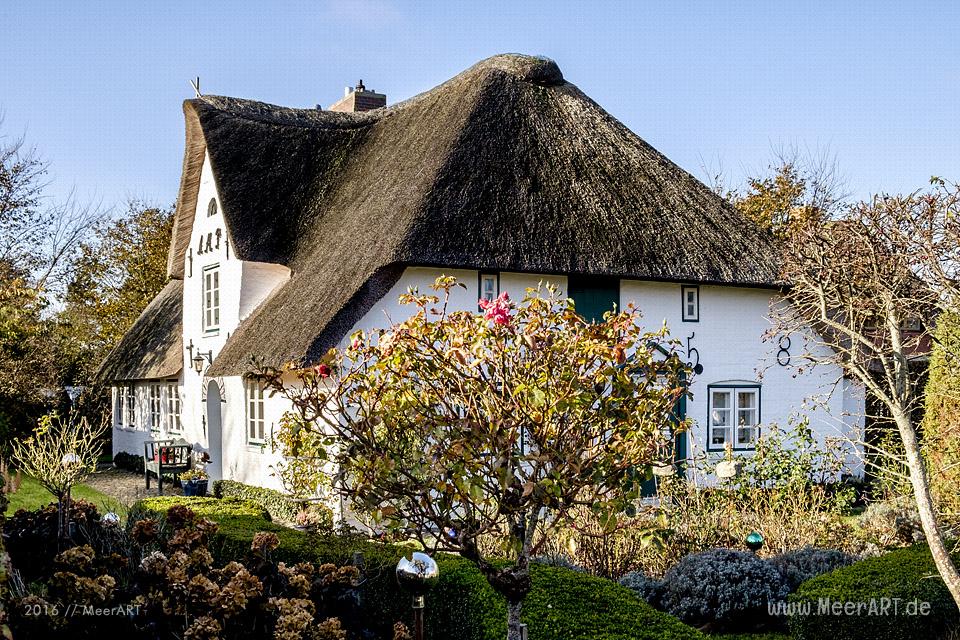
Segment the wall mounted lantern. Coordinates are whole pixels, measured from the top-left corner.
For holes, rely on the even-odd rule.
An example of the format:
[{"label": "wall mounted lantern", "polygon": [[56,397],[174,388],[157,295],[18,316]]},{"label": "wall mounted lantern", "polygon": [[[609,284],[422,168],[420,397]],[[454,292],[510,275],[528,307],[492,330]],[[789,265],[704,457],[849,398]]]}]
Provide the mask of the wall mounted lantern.
[{"label": "wall mounted lantern", "polygon": [[204,363],[205,359],[209,364],[212,364],[212,350],[205,353],[198,351],[192,360],[194,370],[199,374],[204,370]]}]

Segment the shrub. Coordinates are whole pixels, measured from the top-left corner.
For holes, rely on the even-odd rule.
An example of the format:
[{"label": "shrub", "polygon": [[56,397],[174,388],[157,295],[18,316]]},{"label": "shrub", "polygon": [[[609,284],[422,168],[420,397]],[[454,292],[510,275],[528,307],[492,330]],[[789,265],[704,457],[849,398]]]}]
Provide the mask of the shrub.
[{"label": "shrub", "polygon": [[[54,557],[55,569],[30,586],[34,591],[14,606],[13,631],[24,637],[100,637],[120,634],[135,637],[178,638],[301,638],[305,633],[316,640],[346,640],[348,631],[355,637],[368,637],[363,618],[357,614],[358,569],[351,566],[276,563],[272,553],[280,541],[274,533],[257,532],[240,560],[218,566],[207,547],[218,525],[181,504],[168,508],[161,522],[147,517],[131,524],[126,555],[97,553],[90,545],[72,546]],[[136,606],[137,615],[71,615],[71,607],[83,612],[88,607],[101,607],[116,611]],[[238,514],[257,513],[250,505],[236,503],[221,510]]]},{"label": "shrub", "polygon": [[[5,544],[13,565],[24,581],[28,583],[50,571],[54,560],[50,550],[58,548],[59,522],[59,507],[54,503],[35,511],[19,510],[5,521],[3,529]],[[69,540],[69,545],[92,545],[99,553],[110,550],[115,546],[119,528],[102,524],[96,505],[82,500],[75,500],[70,502],[70,522],[72,523]]]},{"label": "shrub", "polygon": [[863,551],[875,555],[879,550],[909,546],[924,540],[924,535],[917,510],[913,502],[908,497],[897,500],[872,503],[857,520],[856,535],[866,546]]},{"label": "shrub", "polygon": [[789,593],[779,573],[773,566],[752,553],[725,549],[716,549],[687,556],[665,574],[661,602],[663,609],[687,623],[697,626],[706,625],[713,630],[742,628],[751,623],[768,620],[768,604],[783,601]]},{"label": "shrub", "polygon": [[[811,607],[811,615],[793,615],[788,620],[792,636],[798,640],[829,638],[833,640],[872,640],[879,637],[888,640],[911,640],[915,638],[940,638],[960,623],[960,614],[938,572],[926,545],[915,545],[862,561],[804,582],[789,599],[796,607]],[[867,605],[854,615],[819,615],[818,606],[821,599],[843,603],[879,603],[883,598],[899,599],[899,615],[871,615]],[[929,615],[905,615],[905,606],[914,601],[931,603]]]},{"label": "shrub", "polygon": [[960,528],[960,493],[956,490],[960,479],[960,374],[958,374],[957,355],[960,351],[960,316],[956,313],[943,313],[937,317],[934,343],[925,395],[925,408],[923,424],[923,452],[929,463],[930,483],[945,521],[952,526]]},{"label": "shrub", "polygon": [[530,562],[546,566],[560,567],[577,572],[584,572],[587,570],[573,562],[566,554],[542,554],[530,558]]},{"label": "shrub", "polygon": [[641,572],[635,571],[626,574],[620,578],[619,584],[633,591],[640,599],[657,608],[661,607],[661,602],[664,586],[662,581],[649,578]]},{"label": "shrub", "polygon": [[799,585],[809,579],[852,564],[858,559],[854,556],[837,550],[816,548],[811,546],[807,546],[797,550],[787,552],[773,557],[769,561],[780,573],[790,592],[796,591]]},{"label": "shrub", "polygon": [[118,452],[113,458],[113,463],[116,468],[136,473],[143,473],[144,469],[144,461],[143,456],[136,455],[125,452]]},{"label": "shrub", "polygon": [[[218,480],[213,483],[213,492],[215,497],[219,498],[230,497],[253,501],[263,506],[270,514],[272,518],[288,521],[294,521],[301,508],[300,502],[278,491],[267,488],[249,485],[230,480]],[[310,503],[310,510],[321,517],[320,529],[330,529],[333,525],[333,515],[330,509],[324,505],[316,503]]]},{"label": "shrub", "polygon": [[[301,562],[350,564],[358,553],[362,555],[363,584],[360,588],[361,610],[376,632],[387,638],[392,631],[391,621],[410,619],[410,598],[396,586],[394,571],[397,561],[410,551],[401,546],[376,543],[357,536],[314,535],[282,527],[251,513],[257,507],[240,501],[220,506],[215,498],[184,498],[172,496],[142,500],[134,510],[159,511],[174,503],[187,500],[193,510],[220,523],[217,544],[210,545],[214,555],[223,560],[241,557],[259,530],[275,533],[280,543],[273,553],[275,559],[291,563]],[[523,620],[529,624],[531,637],[571,640],[684,639],[703,639],[701,634],[636,599],[630,591],[611,582],[558,567],[535,565],[531,567],[533,589],[524,603]],[[465,640],[501,640],[506,634],[506,607],[504,601],[489,585],[485,578],[472,563],[458,556],[439,554],[435,557],[441,570],[439,584],[427,598],[426,637]]]}]

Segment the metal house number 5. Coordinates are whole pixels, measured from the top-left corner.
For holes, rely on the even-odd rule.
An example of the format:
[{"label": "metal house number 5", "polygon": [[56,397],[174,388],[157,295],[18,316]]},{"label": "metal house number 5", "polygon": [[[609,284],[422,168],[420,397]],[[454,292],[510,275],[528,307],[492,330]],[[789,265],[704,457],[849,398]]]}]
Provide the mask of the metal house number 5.
[{"label": "metal house number 5", "polygon": [[790,364],[791,356],[790,352],[791,340],[789,336],[781,336],[779,339],[779,350],[777,353],[776,357],[778,364],[785,367]]},{"label": "metal house number 5", "polygon": [[686,338],[687,346],[687,354],[688,360],[687,365],[692,369],[694,373],[698,375],[703,372],[703,367],[700,363],[700,358],[698,350],[690,345],[695,336],[695,332],[692,332],[690,336]]}]

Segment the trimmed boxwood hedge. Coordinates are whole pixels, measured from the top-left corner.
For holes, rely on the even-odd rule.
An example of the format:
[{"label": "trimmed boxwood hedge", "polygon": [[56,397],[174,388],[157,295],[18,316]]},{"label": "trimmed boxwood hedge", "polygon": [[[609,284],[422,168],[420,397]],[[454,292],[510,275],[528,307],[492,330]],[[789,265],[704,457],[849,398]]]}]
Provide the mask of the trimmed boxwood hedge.
[{"label": "trimmed boxwood hedge", "polygon": [[[191,498],[169,496],[142,500],[133,511],[161,513],[174,504],[185,504],[200,514],[217,521],[221,527],[211,550],[221,562],[241,557],[247,552],[254,534],[259,531],[273,531],[280,539],[280,546],[274,553],[276,559],[288,562],[308,561],[318,563],[350,564],[356,552],[363,553],[365,582],[361,588],[363,603],[371,618],[381,625],[384,634],[396,620],[410,621],[410,598],[396,587],[394,567],[405,551],[403,547],[333,536],[313,536],[272,523],[257,503],[237,499]],[[532,569],[533,589],[526,599],[523,616],[532,637],[562,640],[702,640],[705,636],[668,615],[657,611],[634,596],[629,590],[609,581],[557,567],[534,565]],[[428,637],[464,640],[501,640],[506,634],[506,606],[472,563],[457,556],[440,554],[437,560],[440,567],[440,585],[428,596],[426,625]]]},{"label": "trimmed boxwood hedge", "polygon": [[[230,497],[251,500],[263,506],[271,515],[273,519],[292,521],[300,509],[299,503],[281,492],[263,487],[254,486],[231,480],[218,480],[213,483],[213,495],[218,498]],[[333,515],[329,508],[324,505],[315,502],[311,504],[311,508],[323,516],[322,528],[332,528]]]},{"label": "trimmed boxwood hedge", "polygon": [[[937,570],[927,545],[922,544],[896,550],[879,557],[868,559],[804,582],[789,599],[792,604],[811,607],[811,615],[793,615],[788,619],[792,636],[798,640],[829,638],[833,640],[873,640],[880,637],[889,640],[910,640],[916,638],[939,638],[945,636],[948,630],[960,628],[960,614]],[[860,615],[818,615],[818,604],[822,598],[834,602],[880,602],[881,598],[899,599],[900,615],[868,615],[866,610]],[[929,602],[931,607],[929,615],[904,615],[905,603],[914,601]]]}]

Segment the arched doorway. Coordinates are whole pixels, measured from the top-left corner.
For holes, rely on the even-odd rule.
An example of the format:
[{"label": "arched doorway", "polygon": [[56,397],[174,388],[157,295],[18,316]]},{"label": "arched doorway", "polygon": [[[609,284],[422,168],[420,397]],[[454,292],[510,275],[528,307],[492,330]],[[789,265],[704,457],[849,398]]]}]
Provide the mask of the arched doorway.
[{"label": "arched doorway", "polygon": [[221,416],[222,400],[219,386],[215,380],[210,380],[207,386],[206,400],[207,446],[211,461],[206,467],[211,481],[222,479],[222,423]]}]

